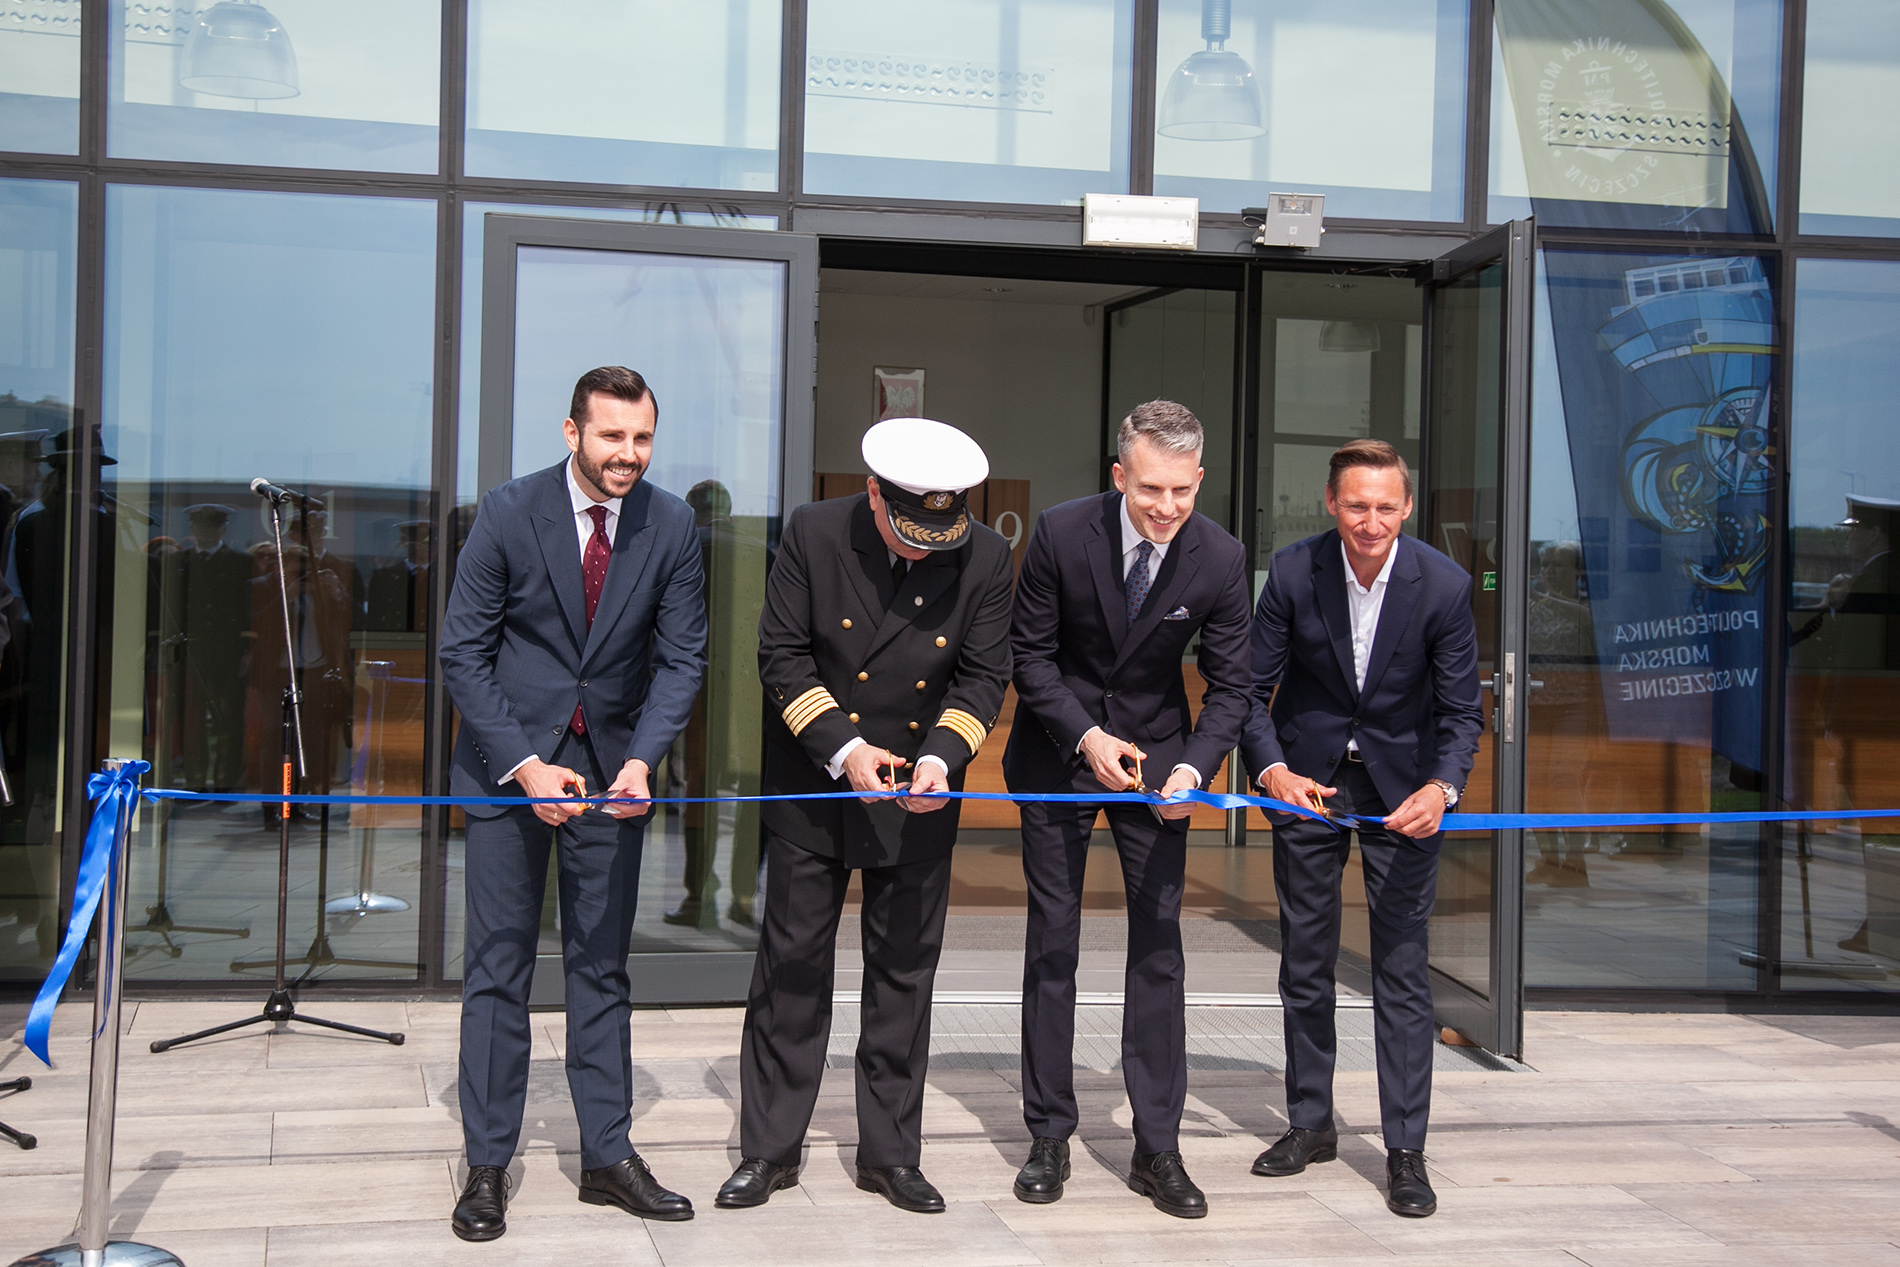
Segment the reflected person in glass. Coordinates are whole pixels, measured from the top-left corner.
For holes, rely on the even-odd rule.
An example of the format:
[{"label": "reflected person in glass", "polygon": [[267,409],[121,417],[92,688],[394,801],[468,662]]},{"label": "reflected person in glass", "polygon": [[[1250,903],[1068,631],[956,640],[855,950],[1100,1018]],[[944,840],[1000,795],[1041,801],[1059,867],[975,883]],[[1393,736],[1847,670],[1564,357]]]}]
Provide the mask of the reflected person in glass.
[{"label": "reflected person in glass", "polygon": [[[469,1173],[451,1225],[463,1240],[487,1241],[504,1234],[508,1167],[519,1141],[530,1060],[528,1004],[551,848],[557,853],[565,994],[568,1080],[581,1133],[580,1201],[670,1222],[693,1217],[690,1200],[661,1186],[630,1144],[631,1067],[628,953],[649,805],[558,800],[593,795],[647,801],[650,777],[688,720],[705,668],[706,631],[699,546],[691,508],[646,480],[657,422],[657,400],[642,376],[623,366],[592,369],[577,382],[563,428],[570,459],[492,490],[482,504],[457,564],[440,650],[443,677],[462,720],[452,763],[451,792],[496,802],[468,808],[466,834],[466,939],[459,1092]],[[518,792],[547,803],[506,803]]]}]

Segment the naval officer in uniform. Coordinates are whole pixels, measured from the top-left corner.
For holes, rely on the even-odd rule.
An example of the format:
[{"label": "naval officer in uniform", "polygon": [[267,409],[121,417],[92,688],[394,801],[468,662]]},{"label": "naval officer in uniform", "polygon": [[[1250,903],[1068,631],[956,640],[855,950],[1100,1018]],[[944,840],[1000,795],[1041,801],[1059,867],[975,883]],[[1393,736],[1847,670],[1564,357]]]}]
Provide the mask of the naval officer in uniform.
[{"label": "naval officer in uniform", "polygon": [[942,941],[960,802],[921,795],[962,788],[965,769],[996,722],[1010,674],[1011,562],[1007,542],[969,515],[965,492],[988,476],[988,461],[977,443],[953,427],[925,419],[893,419],[872,426],[861,446],[871,474],[864,494],[800,506],[787,521],[760,622],[760,663],[767,708],[763,790],[767,795],[909,788],[909,797],[768,802],[763,810],[767,864],[761,929],[741,1051],[741,1164],[715,1198],[721,1208],[755,1207],[798,1180],[801,1150],[825,1068],[830,1026],[836,932],[852,871],[862,871],[862,1033],[856,1052],[857,1185],[910,1212],[941,1213],[945,1202],[921,1172],[921,1121],[933,981]]}]

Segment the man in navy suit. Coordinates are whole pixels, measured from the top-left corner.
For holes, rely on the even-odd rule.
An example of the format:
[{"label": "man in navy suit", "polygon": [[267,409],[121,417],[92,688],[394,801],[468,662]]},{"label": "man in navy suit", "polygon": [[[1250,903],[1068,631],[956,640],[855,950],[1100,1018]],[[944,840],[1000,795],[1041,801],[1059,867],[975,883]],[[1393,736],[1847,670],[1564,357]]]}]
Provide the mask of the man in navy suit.
[{"label": "man in navy suit", "polygon": [[[1433,1005],[1427,966],[1427,930],[1435,896],[1441,817],[1458,802],[1483,729],[1470,575],[1451,559],[1400,530],[1413,508],[1410,471],[1396,449],[1381,440],[1352,440],[1332,455],[1325,502],[1338,527],[1276,553],[1252,624],[1254,698],[1243,741],[1243,758],[1264,793],[1285,802],[1385,820],[1359,832],[1370,925],[1378,1081],[1388,1177],[1387,1206],[1400,1215],[1426,1217],[1437,1208],[1423,1160],[1433,1056]],[[1283,946],[1280,982],[1287,1056],[1288,1132],[1254,1162],[1253,1174],[1281,1177],[1337,1156],[1332,1091],[1337,1045],[1334,1016],[1342,876],[1351,836],[1317,819],[1275,814],[1273,864]]]},{"label": "man in navy suit", "polygon": [[[1206,785],[1235,745],[1248,710],[1247,633],[1250,607],[1243,546],[1192,507],[1202,479],[1203,430],[1191,411],[1171,401],[1139,405],[1120,426],[1113,492],[1068,502],[1043,513],[1037,524],[1019,577],[1012,631],[1017,710],[1003,764],[1011,792],[1118,793],[1136,785],[1135,770],[1162,795]],[[1024,1202],[1059,1200],[1069,1172],[1069,1138],[1078,1124],[1072,1065],[1082,886],[1093,822],[1105,808],[1124,875],[1129,925],[1122,1051],[1136,1139],[1128,1184],[1172,1216],[1202,1218],[1208,1205],[1182,1165],[1177,1138],[1186,1092],[1184,968],[1180,930],[1189,807],[1040,803],[1020,808],[1028,902],[1022,1025],[1025,1117],[1035,1142],[1013,1189]],[[1192,717],[1182,664],[1198,634],[1197,667],[1206,687],[1198,720]]]},{"label": "man in navy suit", "polygon": [[[571,459],[488,492],[458,559],[440,650],[444,678],[462,719],[449,784],[458,796],[551,798],[604,791],[609,797],[647,798],[651,773],[686,724],[704,671],[706,638],[700,554],[693,512],[683,501],[641,479],[651,459],[658,404],[641,375],[623,367],[602,367],[578,380],[563,428]],[[648,806],[571,803],[470,807],[466,827],[466,933],[459,1091],[469,1174],[452,1226],[464,1240],[491,1240],[505,1232],[506,1172],[520,1133],[531,1050],[527,1008],[551,847],[557,853],[567,1022],[567,1073],[581,1135],[581,1200],[656,1219],[691,1219],[690,1201],[660,1186],[629,1143],[631,1076],[627,958]]]}]

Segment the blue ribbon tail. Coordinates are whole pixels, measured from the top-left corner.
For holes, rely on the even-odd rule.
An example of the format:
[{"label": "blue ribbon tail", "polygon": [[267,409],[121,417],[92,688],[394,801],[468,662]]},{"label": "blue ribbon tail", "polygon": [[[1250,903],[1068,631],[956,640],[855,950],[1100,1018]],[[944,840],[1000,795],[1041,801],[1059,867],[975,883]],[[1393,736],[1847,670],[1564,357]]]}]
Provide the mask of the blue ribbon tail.
[{"label": "blue ribbon tail", "polygon": [[54,1010],[78,960],[101,902],[118,869],[117,842],[122,814],[130,812],[137,800],[139,778],[150,769],[149,763],[137,760],[127,762],[115,771],[90,776],[87,789],[89,798],[95,801],[95,810],[87,831],[74,888],[71,917],[60,950],[29,1011],[25,1032],[26,1047],[45,1064],[51,1066],[49,1047],[50,1028]]}]

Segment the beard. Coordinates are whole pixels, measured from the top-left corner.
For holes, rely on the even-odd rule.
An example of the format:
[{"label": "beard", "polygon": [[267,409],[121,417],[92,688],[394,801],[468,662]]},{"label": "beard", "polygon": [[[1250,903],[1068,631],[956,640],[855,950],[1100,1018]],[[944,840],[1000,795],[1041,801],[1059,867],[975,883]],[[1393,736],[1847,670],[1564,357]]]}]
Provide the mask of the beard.
[{"label": "beard", "polygon": [[[611,497],[625,495],[638,482],[645,468],[636,462],[629,463],[632,474],[628,477],[611,477],[604,465],[591,459],[584,443],[575,454],[576,467],[580,475],[597,489]],[[626,488],[618,488],[619,478],[625,478]]]}]

